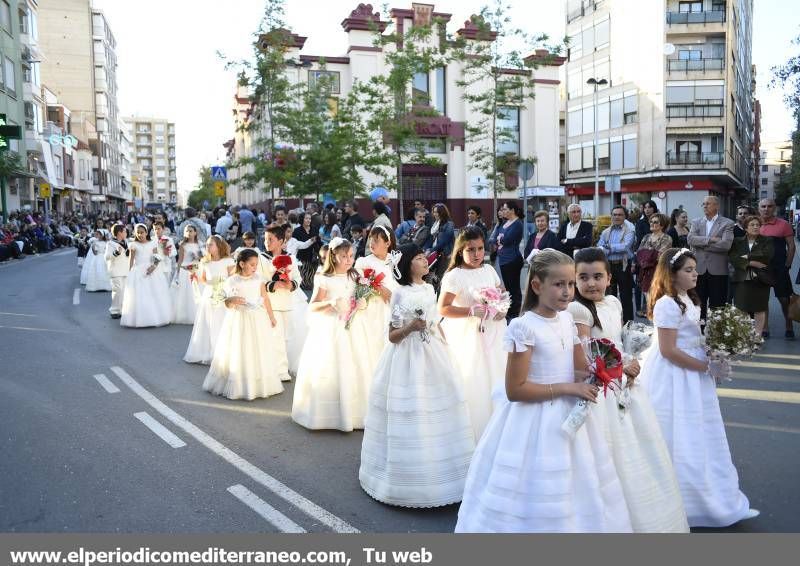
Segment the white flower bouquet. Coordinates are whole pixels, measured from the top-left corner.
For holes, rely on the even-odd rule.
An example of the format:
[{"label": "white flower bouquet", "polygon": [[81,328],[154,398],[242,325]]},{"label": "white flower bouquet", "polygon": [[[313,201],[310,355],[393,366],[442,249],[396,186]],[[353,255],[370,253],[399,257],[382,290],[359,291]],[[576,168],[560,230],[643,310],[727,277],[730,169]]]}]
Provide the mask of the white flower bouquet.
[{"label": "white flower bouquet", "polygon": [[[709,310],[705,328],[705,347],[709,360],[719,362],[726,366],[735,361],[750,358],[761,346],[763,339],[756,330],[755,323],[748,314],[731,305]],[[723,380],[715,375],[715,379],[719,385]]]}]

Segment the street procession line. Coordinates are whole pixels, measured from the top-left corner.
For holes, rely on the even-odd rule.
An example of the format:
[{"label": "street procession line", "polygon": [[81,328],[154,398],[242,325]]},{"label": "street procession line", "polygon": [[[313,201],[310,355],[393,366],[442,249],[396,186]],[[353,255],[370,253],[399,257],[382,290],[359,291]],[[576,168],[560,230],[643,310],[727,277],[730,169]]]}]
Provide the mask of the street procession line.
[{"label": "street procession line", "polygon": [[148,391],[123,369],[114,365],[111,370],[135,393],[163,416],[243,473],[279,497],[290,503],[305,513],[338,533],[360,533],[358,529],[309,500],[226,447],[170,408]]},{"label": "street procession line", "polygon": [[270,505],[241,484],[237,484],[226,489],[233,495],[243,503],[280,531],[284,533],[306,533],[307,531]]},{"label": "street procession line", "polygon": [[120,392],[119,388],[115,385],[103,374],[98,374],[93,376],[98,382],[107,392],[111,394]]},{"label": "street procession line", "polygon": [[133,415],[135,417],[169,445],[174,448],[178,448],[186,446],[186,443],[165,427],[146,412],[140,412]]},{"label": "street procession line", "polygon": [[73,305],[79,305],[80,303],[80,294],[81,290],[80,288],[76,288],[73,292]]}]

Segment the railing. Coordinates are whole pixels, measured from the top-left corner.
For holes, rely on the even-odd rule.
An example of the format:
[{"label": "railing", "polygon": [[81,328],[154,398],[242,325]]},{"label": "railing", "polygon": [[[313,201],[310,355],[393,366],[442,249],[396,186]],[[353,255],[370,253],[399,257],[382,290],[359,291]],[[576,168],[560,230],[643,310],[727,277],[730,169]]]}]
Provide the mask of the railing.
[{"label": "railing", "polygon": [[708,71],[715,70],[724,70],[724,60],[720,58],[707,58],[705,59],[671,59],[667,61],[668,65],[668,72]]},{"label": "railing", "polygon": [[723,105],[671,105],[667,104],[666,111],[667,118],[709,118],[722,117],[724,110]]},{"label": "railing", "polygon": [[702,12],[667,12],[667,24],[671,25],[678,24],[695,24],[720,23],[725,21],[725,11],[704,11]]},{"label": "railing", "polygon": [[722,165],[724,161],[724,156],[723,152],[676,152],[668,151],[666,155],[667,165],[691,165],[714,166]]}]

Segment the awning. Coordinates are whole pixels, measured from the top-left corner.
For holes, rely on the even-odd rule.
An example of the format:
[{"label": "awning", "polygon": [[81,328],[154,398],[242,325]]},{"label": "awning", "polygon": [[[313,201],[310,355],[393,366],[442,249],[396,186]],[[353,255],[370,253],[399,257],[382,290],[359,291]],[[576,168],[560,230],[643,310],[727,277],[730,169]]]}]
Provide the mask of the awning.
[{"label": "awning", "polygon": [[669,127],[665,130],[667,135],[720,135],[724,132],[722,127],[697,127],[691,128]]},{"label": "awning", "polygon": [[50,144],[46,141],[42,140],[41,143],[44,159],[47,178],[50,185],[54,188],[58,183],[56,177],[52,152]]}]

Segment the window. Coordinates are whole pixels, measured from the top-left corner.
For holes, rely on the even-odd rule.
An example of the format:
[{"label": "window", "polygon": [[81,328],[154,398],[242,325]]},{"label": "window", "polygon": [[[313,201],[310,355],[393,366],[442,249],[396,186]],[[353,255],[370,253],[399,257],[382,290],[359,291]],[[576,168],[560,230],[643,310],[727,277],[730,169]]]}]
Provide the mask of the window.
[{"label": "window", "polygon": [[610,101],[610,127],[613,128],[621,127],[623,124],[623,98],[618,99]]},{"label": "window", "polygon": [[589,106],[582,109],[582,121],[583,133],[589,133],[594,132],[594,114],[593,107]]},{"label": "window", "polygon": [[583,160],[583,169],[594,169],[594,155],[593,146],[589,145],[582,148]]},{"label": "window", "polygon": [[768,185],[768,179],[769,178],[765,177],[761,179],[761,184],[764,185]]},{"label": "window", "polygon": [[700,60],[702,57],[702,51],[693,49],[680,49],[678,52],[680,60]]},{"label": "window", "polygon": [[598,154],[598,165],[599,169],[609,169],[610,162],[609,155],[609,144],[605,142],[599,143],[597,148]]},{"label": "window", "polygon": [[581,96],[582,86],[581,73],[580,69],[578,69],[569,72],[568,77],[568,98],[575,98]]},{"label": "window", "polygon": [[568,112],[568,136],[576,136],[582,134],[582,111],[579,109],[572,110]]},{"label": "window", "polygon": [[581,35],[582,34],[578,33],[570,38],[569,59],[571,61],[578,59],[583,56],[582,50]]},{"label": "window", "polygon": [[156,165],[160,167],[164,167],[166,164],[166,160],[163,158],[157,158],[156,161]]},{"label": "window", "polygon": [[316,70],[311,70],[309,73],[309,84],[312,88],[318,85],[329,94],[340,94],[340,74],[338,71]]},{"label": "window", "polygon": [[582,31],[582,43],[584,55],[588,55],[594,51],[595,47],[594,29],[595,28],[591,27]]},{"label": "window", "polygon": [[679,4],[679,13],[695,13],[702,12],[702,1],[680,1]]},{"label": "window", "polygon": [[568,149],[568,171],[577,171],[582,169],[581,162],[581,149],[579,148]]},{"label": "window", "polygon": [[0,3],[0,25],[11,35],[11,11],[9,3],[7,0],[3,0]]},{"label": "window", "polygon": [[155,143],[158,144],[164,144],[164,137],[162,136],[155,136]]},{"label": "window", "polygon": [[162,133],[162,135],[165,131],[165,125],[162,123],[156,123],[154,126],[154,131],[157,133]]},{"label": "window", "polygon": [[503,132],[502,136],[498,138],[497,149],[497,155],[512,154],[519,155],[519,121],[520,111],[519,107],[506,106],[504,107],[498,107],[498,112],[496,125],[498,133]]},{"label": "window", "polygon": [[635,168],[637,163],[637,140],[635,139],[627,139],[623,141],[623,168]]},{"label": "window", "polygon": [[598,131],[608,130],[609,126],[609,102],[603,102],[598,105],[598,115],[597,119],[598,123]]},{"label": "window", "polygon": [[610,170],[616,170],[621,169],[623,164],[623,142],[620,140],[611,142],[610,147]]},{"label": "window", "polygon": [[79,159],[79,177],[81,181],[86,180],[86,174],[87,170],[86,165],[86,160],[81,159],[80,161]]},{"label": "window", "polygon": [[9,95],[16,98],[15,66],[14,62],[7,57],[4,57],[3,74],[3,83]]},{"label": "window", "polygon": [[634,94],[632,95],[625,95],[623,105],[624,118],[623,120],[626,125],[637,121],[638,107],[638,95]]},{"label": "window", "polygon": [[19,16],[19,20],[20,34],[28,34],[28,27],[27,12],[24,10],[19,10],[18,14]]},{"label": "window", "polygon": [[430,92],[429,77],[427,73],[419,72],[414,74],[412,81],[412,104],[415,105],[428,106],[430,103]]},{"label": "window", "polygon": [[155,153],[157,156],[161,156],[165,155],[165,150],[163,146],[157,146],[156,149]]},{"label": "window", "polygon": [[609,42],[609,20],[604,20],[596,25],[595,30],[595,45],[596,49],[600,49],[607,46]]},{"label": "window", "polygon": [[762,165],[762,172],[768,172],[768,165]]},{"label": "window", "polygon": [[440,67],[435,70],[436,92],[435,108],[441,115],[446,115],[446,70],[444,67]]}]

